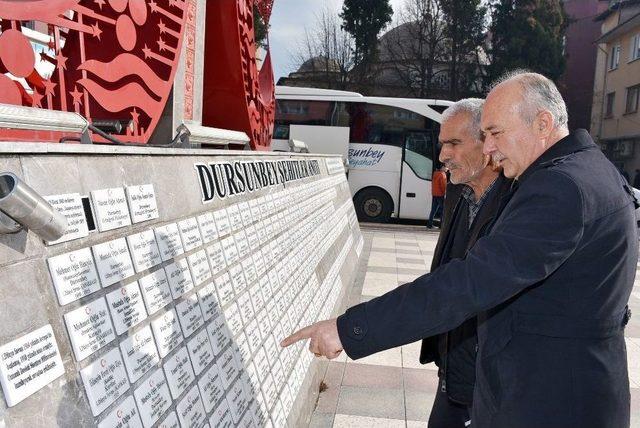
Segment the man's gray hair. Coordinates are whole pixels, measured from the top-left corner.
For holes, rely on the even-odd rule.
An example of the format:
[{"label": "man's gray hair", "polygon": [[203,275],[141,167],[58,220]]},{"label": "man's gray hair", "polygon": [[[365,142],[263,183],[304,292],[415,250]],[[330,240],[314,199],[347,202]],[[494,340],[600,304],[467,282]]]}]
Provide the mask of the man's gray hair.
[{"label": "man's gray hair", "polygon": [[497,86],[507,81],[513,80],[517,82],[521,85],[523,102],[518,106],[522,118],[530,124],[533,122],[538,113],[545,110],[550,112],[554,120],[556,128],[564,129],[568,128],[568,114],[566,105],[556,85],[549,79],[541,74],[528,71],[529,70],[518,69],[507,73],[492,84],[492,90]]},{"label": "man's gray hair", "polygon": [[468,114],[471,119],[469,127],[471,134],[476,136],[479,140],[481,136],[481,118],[484,101],[483,99],[475,98],[469,98],[465,99],[462,99],[456,102],[445,110],[442,114],[442,124],[453,117],[463,113]]}]

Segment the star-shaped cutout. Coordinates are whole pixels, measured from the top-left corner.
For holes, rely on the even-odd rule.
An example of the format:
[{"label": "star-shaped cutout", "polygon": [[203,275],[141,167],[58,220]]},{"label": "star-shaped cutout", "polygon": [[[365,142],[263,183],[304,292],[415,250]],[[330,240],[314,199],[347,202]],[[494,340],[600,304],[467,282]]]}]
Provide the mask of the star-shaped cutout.
[{"label": "star-shaped cutout", "polygon": [[152,0],[149,4],[150,10],[151,8],[152,13],[157,13],[159,8],[157,4]]},{"label": "star-shaped cutout", "polygon": [[105,2],[105,1],[106,0],[94,0],[94,1],[99,7],[101,11],[103,6],[104,6]]},{"label": "star-shaped cutout", "polygon": [[165,33],[167,28],[163,21],[161,20],[159,20],[158,27],[161,35]]},{"label": "star-shaped cutout", "polygon": [[170,7],[179,7],[180,3],[180,1],[178,0],[169,0],[169,3]]},{"label": "star-shaped cutout", "polygon": [[151,49],[148,48],[146,44],[145,44],[143,49],[142,50],[144,54],[146,60],[147,59],[151,56]]},{"label": "star-shaped cutout", "polygon": [[91,26],[93,35],[95,37],[99,40],[101,39],[101,35],[102,31],[99,27],[98,23],[95,23],[95,24]]},{"label": "star-shaped cutout", "polygon": [[57,84],[49,80],[45,80],[43,83],[43,84],[45,88],[45,95],[49,96],[50,95],[54,95],[54,91]]},{"label": "star-shaped cutout", "polygon": [[52,38],[48,43],[47,45],[50,50],[54,50],[55,48],[55,42]]},{"label": "star-shaped cutout", "polygon": [[41,94],[36,90],[34,90],[32,96],[32,107],[42,107],[41,102],[43,98],[43,95]]},{"label": "star-shaped cutout", "polygon": [[131,113],[132,119],[135,125],[137,125],[139,122],[139,118],[140,114],[137,111],[135,107]]},{"label": "star-shaped cutout", "polygon": [[83,96],[82,92],[78,91],[77,86],[75,86],[74,89],[74,91],[70,92],[70,94],[72,97],[74,106],[81,105],[82,103],[82,96]]},{"label": "star-shaped cutout", "polygon": [[64,70],[66,70],[66,63],[68,58],[63,55],[62,52],[59,52],[56,56],[57,65]]},{"label": "star-shaped cutout", "polygon": [[157,41],[160,53],[161,52],[167,49],[167,46],[163,39],[160,37],[159,36],[158,43]]}]

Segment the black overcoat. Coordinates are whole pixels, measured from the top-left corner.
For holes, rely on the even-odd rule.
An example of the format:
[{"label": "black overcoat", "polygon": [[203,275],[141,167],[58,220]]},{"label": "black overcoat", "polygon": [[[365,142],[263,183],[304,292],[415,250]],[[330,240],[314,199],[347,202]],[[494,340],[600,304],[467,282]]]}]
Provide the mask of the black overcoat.
[{"label": "black overcoat", "polygon": [[479,347],[472,419],[475,428],[616,428],[629,426],[630,402],[626,352],[623,329],[628,319],[626,306],[633,286],[638,258],[638,241],[633,199],[620,175],[584,130],[578,130],[551,147],[520,176],[515,191],[488,235],[480,238],[464,260],[454,260],[436,270],[371,301],[352,307],[338,319],[338,331],[346,353],[355,359],[450,330],[477,314]]}]

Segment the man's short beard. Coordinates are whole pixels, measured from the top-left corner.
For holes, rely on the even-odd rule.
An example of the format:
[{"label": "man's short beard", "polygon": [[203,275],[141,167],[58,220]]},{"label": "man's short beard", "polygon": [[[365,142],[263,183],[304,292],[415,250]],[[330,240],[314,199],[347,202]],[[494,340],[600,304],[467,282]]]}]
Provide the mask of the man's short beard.
[{"label": "man's short beard", "polygon": [[[470,174],[465,175],[464,179],[457,182],[454,181],[454,175],[452,172],[450,179],[451,183],[456,185],[461,184],[468,184],[479,176],[484,167],[481,168],[473,169]],[[456,170],[460,171],[460,168]]]}]

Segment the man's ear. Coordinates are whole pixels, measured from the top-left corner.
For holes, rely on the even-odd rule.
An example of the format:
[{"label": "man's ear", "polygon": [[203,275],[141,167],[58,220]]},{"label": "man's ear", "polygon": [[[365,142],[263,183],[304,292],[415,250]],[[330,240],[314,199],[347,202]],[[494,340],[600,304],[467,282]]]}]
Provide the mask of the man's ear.
[{"label": "man's ear", "polygon": [[534,122],[534,131],[537,135],[539,139],[547,139],[551,135],[553,131],[555,126],[555,122],[553,117],[551,113],[547,110],[543,110],[538,113]]}]

